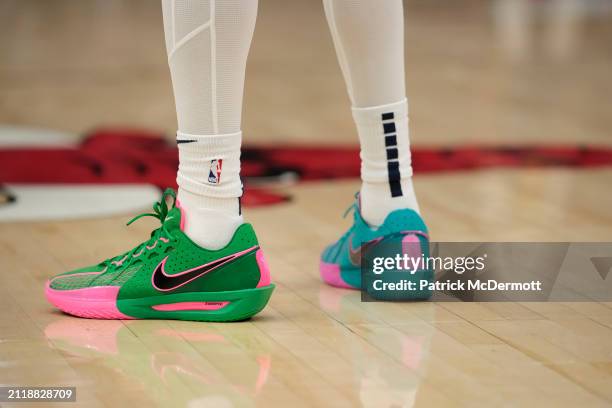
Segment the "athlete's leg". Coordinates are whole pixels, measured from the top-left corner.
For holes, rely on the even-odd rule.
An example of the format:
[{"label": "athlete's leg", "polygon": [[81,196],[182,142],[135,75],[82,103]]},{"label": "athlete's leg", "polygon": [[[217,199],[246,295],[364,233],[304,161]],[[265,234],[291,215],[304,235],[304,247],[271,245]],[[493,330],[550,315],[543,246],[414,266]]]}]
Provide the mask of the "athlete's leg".
[{"label": "athlete's leg", "polygon": [[[328,21],[352,105],[353,115],[356,124],[361,146],[361,178],[360,203],[354,205],[354,221],[350,229],[331,245],[325,248],[321,256],[320,271],[323,280],[331,285],[351,288],[362,288],[360,253],[365,248],[370,248],[384,241],[387,249],[394,248],[403,252],[412,250],[413,245],[418,243],[419,253],[428,254],[428,234],[427,227],[418,213],[418,207],[412,184],[412,173],[408,131],[408,110],[405,92],[403,40],[403,9],[401,0],[323,0]],[[432,271],[420,270],[406,274],[393,274],[393,279],[404,279],[416,282],[432,279]],[[429,291],[410,291],[410,298],[423,299],[430,297]],[[362,289],[367,289],[367,280]]]},{"label": "athlete's leg", "polygon": [[46,287],[46,298],[59,309],[77,316],[108,319],[149,318],[209,321],[232,321],[245,319],[261,311],[268,301],[274,288],[270,281],[269,271],[252,226],[242,222],[238,202],[242,191],[240,179],[240,121],[245,65],[254,25],[257,5],[257,0],[162,0],[169,63],[172,75],[178,116],[179,169],[178,176],[180,207],[176,206],[176,192],[168,188],[153,208],[154,212],[135,217],[130,223],[145,215],[155,216],[161,224],[145,241],[124,253],[87,267],[57,275],[48,281]]},{"label": "athlete's leg", "polygon": [[162,0],[166,43],[178,118],[177,138],[179,153],[179,167],[177,181],[179,186],[178,199],[184,211],[186,220],[185,233],[203,247],[213,249],[223,247],[243,221],[240,213],[239,198],[243,192],[240,177],[241,113],[246,61],[253,33],[257,10],[257,0]]},{"label": "athlete's leg", "polygon": [[403,37],[404,33],[403,9],[401,0],[323,0],[327,18],[352,105],[353,115],[356,124],[361,146],[361,214],[370,225],[381,225],[388,214],[396,209],[409,208],[418,212],[418,206],[412,183],[412,173],[408,131],[408,109],[405,90]]}]

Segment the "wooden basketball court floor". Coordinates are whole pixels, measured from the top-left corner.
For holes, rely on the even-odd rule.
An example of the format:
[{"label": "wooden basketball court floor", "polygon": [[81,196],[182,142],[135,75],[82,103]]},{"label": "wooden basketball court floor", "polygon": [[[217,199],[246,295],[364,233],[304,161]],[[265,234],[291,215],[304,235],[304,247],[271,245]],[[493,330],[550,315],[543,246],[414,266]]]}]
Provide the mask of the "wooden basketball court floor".
[{"label": "wooden basketball court floor", "polygon": [[[0,224],[0,384],[77,386],[78,406],[369,406],[609,406],[612,402],[612,303],[361,303],[359,293],[324,286],[317,277],[318,252],[349,225],[341,216],[359,185],[356,180],[303,184],[286,188],[295,200],[287,204],[246,210],[246,217],[256,226],[278,287],[266,311],[249,321],[232,325],[168,321],[102,321],[78,319],[53,311],[43,297],[43,284],[48,276],[120,253],[146,238],[154,224],[147,221],[125,228],[129,214],[108,219]],[[406,55],[413,144],[440,146],[522,144],[585,144],[611,146],[612,71],[612,13],[604,1],[412,1],[406,2]],[[158,2],[150,0],[1,0],[0,5],[0,123],[19,124],[81,133],[100,125],[131,125],[166,131],[171,136],[176,126]],[[528,168],[417,175],[414,183],[434,241],[612,241],[612,169]],[[320,2],[262,0],[248,68],[244,131],[247,144],[356,144],[347,100]]]}]

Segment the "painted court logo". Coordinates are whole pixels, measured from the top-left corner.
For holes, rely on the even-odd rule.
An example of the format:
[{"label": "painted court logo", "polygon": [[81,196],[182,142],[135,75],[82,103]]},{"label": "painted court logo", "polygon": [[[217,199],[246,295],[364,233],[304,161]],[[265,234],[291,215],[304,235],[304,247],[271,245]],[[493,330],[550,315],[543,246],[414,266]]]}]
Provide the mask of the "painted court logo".
[{"label": "painted court logo", "polygon": [[222,168],[222,159],[213,159],[210,164],[210,168],[208,178],[208,182],[214,184],[218,184],[220,183],[220,179]]}]

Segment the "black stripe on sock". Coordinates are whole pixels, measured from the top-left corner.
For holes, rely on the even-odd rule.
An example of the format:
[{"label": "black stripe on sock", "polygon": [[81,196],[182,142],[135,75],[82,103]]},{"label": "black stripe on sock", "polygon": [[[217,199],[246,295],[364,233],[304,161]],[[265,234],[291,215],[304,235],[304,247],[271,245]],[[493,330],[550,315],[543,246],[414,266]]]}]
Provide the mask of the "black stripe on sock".
[{"label": "black stripe on sock", "polygon": [[383,123],[383,127],[385,135],[386,134],[395,133],[396,131],[396,127],[394,122],[389,122],[391,123]]},{"label": "black stripe on sock", "polygon": [[389,184],[391,192],[391,197],[398,197],[403,195],[400,181],[401,177],[399,167],[399,161],[388,161],[387,165],[388,169],[388,174]]},{"label": "black stripe on sock", "polygon": [[396,135],[387,135],[389,136],[385,136],[385,145],[387,148],[397,146],[397,139]]},{"label": "black stripe on sock", "polygon": [[239,211],[239,215],[242,215],[242,197],[244,196],[245,188],[243,182],[242,184],[242,179],[239,175],[241,186],[241,193],[239,197],[238,196]]},{"label": "black stripe on sock", "polygon": [[393,197],[398,197],[403,195],[401,184],[401,178],[398,159],[399,155],[397,147],[397,143],[396,126],[394,120],[394,112],[381,113],[383,114],[381,116],[385,140],[387,162],[388,178],[391,195]]},{"label": "black stripe on sock", "polygon": [[399,181],[395,181],[390,183],[391,195],[393,197],[399,197],[403,196],[402,187],[401,189],[401,184]]},{"label": "black stripe on sock", "polygon": [[399,163],[396,159],[395,161],[388,161],[387,165],[388,171],[388,178],[390,182],[393,181],[399,181],[400,179]]},{"label": "black stripe on sock", "polygon": [[387,156],[387,160],[393,160],[398,159],[398,149],[394,147],[395,148],[387,148],[386,151]]},{"label": "black stripe on sock", "polygon": [[178,139],[176,140],[177,144],[191,143],[196,142],[196,140],[182,139]]}]

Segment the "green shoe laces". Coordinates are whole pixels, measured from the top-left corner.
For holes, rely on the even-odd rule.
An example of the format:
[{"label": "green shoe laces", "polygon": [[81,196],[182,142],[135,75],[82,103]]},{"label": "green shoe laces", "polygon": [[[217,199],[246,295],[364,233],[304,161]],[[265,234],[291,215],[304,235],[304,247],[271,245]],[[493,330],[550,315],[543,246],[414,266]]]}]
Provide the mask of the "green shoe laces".
[{"label": "green shoe laces", "polygon": [[[153,205],[153,213],[143,213],[136,216],[126,223],[127,226],[144,217],[150,216],[158,219],[162,223],[160,227],[152,231],[149,239],[130,250],[120,255],[105,260],[100,264],[110,267],[121,267],[128,266],[132,260],[137,258],[145,249],[161,238],[165,238],[173,241],[175,238],[165,225],[165,221],[169,211],[176,207],[176,193],[172,188],[167,188],[163,193],[160,200]],[[168,197],[171,197],[171,207],[168,206]]]}]

